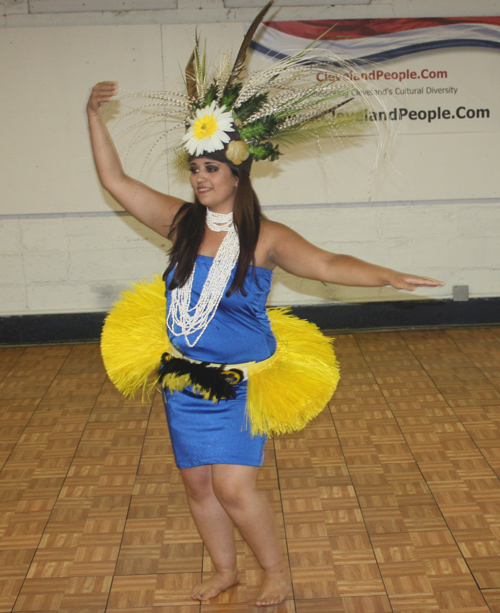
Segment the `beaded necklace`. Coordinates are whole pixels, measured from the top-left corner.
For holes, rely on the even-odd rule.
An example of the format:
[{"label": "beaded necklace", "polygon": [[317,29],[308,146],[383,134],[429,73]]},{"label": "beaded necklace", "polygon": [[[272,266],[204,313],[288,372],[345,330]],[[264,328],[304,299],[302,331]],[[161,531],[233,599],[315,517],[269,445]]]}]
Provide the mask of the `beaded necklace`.
[{"label": "beaded necklace", "polygon": [[[214,316],[226,288],[231,272],[238,261],[239,253],[239,239],[233,224],[233,213],[223,214],[215,213],[207,209],[206,222],[208,228],[216,232],[227,232],[219,248],[211,266],[196,305],[190,307],[192,288],[195,271],[196,263],[188,280],[182,287],[177,287],[171,292],[169,309],[167,315],[167,326],[172,335],[185,337],[186,342],[189,347],[195,346]],[[188,337],[198,331],[200,332],[192,342]]]}]

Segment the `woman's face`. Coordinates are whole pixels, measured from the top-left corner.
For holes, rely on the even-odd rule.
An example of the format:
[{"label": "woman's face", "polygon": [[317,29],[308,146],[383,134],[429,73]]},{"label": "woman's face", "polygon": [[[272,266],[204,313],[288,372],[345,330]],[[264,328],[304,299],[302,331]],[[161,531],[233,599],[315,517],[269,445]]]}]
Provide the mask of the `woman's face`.
[{"label": "woman's face", "polygon": [[200,203],[206,206],[215,212],[224,213],[228,213],[232,211],[236,192],[238,184],[238,179],[232,172],[230,168],[227,164],[207,158],[195,158],[190,163],[191,183]]}]

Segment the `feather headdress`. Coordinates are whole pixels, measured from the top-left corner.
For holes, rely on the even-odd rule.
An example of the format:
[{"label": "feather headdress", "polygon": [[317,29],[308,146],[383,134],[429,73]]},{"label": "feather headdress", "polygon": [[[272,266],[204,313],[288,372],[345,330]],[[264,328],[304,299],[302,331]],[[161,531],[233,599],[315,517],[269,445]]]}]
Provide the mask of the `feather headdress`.
[{"label": "feather headdress", "polygon": [[[367,111],[378,98],[368,82],[358,78],[358,70],[354,64],[320,48],[317,40],[305,49],[279,60],[270,60],[269,65],[254,73],[246,74],[247,52],[253,36],[275,0],[271,0],[258,14],[247,31],[234,62],[224,55],[218,68],[212,70],[207,67],[205,51],[201,49],[198,34],[185,73],[186,93],[170,92],[149,92],[134,96],[150,99],[148,103],[130,112],[145,111],[149,113],[144,122],[145,130],[160,119],[170,124],[156,142],[168,135],[167,152],[174,152],[185,158],[203,156],[218,159],[238,168],[249,170],[252,161],[267,160],[274,161],[282,154],[281,147],[327,136],[333,137],[344,136],[352,125],[366,120]],[[172,143],[171,138],[177,131],[179,137]],[[323,75],[321,82],[316,78],[320,71]]]}]

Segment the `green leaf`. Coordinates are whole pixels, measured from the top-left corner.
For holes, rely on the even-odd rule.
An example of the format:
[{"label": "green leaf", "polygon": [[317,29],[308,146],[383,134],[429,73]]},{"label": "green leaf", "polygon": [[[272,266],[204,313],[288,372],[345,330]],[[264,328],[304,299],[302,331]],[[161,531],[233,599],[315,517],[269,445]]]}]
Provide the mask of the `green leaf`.
[{"label": "green leaf", "polygon": [[212,101],[215,100],[217,91],[217,85],[215,81],[208,87],[208,88],[202,103],[200,107],[201,108],[205,107],[211,104]]},{"label": "green leaf", "polygon": [[274,116],[265,116],[267,117],[260,118],[250,123],[238,128],[241,136],[247,142],[255,139],[259,140],[266,139],[273,136],[276,132],[279,125],[283,120],[278,119]]},{"label": "green leaf", "polygon": [[268,96],[268,92],[260,94],[256,94],[247,100],[236,109],[234,110],[235,114],[240,121],[245,121],[261,109],[263,105],[267,102]]},{"label": "green leaf", "polygon": [[219,102],[220,106],[224,106],[228,109],[232,109],[232,107],[238,96],[240,92],[242,87],[242,83],[237,83],[227,88]]},{"label": "green leaf", "polygon": [[252,145],[248,146],[251,157],[257,161],[268,159],[271,161],[277,160],[281,154],[279,150],[279,146],[273,144],[269,142],[262,142],[257,145]]}]

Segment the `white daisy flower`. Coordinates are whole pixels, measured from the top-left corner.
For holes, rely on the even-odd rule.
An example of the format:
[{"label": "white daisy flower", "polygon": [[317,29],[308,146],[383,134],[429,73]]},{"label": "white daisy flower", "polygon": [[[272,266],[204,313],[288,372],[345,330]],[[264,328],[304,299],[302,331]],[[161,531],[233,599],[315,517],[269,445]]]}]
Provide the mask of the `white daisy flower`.
[{"label": "white daisy flower", "polygon": [[214,100],[209,106],[196,110],[196,116],[191,122],[191,126],[188,130],[183,138],[183,142],[190,155],[194,155],[198,156],[205,152],[210,153],[224,148],[224,143],[230,142],[230,136],[226,133],[234,131],[232,113],[230,112],[224,112],[226,107],[218,107]]}]

